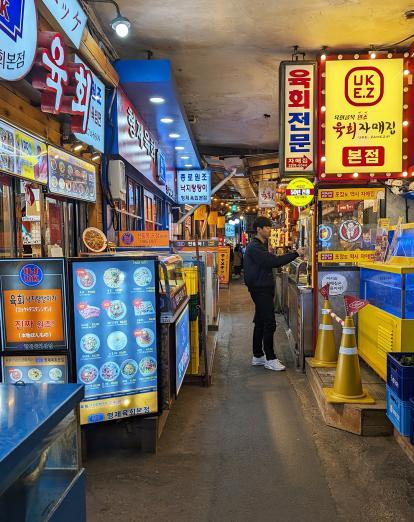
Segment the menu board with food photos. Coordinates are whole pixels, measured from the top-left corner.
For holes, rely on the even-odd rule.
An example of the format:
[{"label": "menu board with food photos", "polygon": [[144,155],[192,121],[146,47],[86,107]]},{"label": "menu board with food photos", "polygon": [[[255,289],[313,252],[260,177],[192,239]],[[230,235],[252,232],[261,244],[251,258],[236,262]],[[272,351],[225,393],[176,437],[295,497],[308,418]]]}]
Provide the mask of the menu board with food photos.
[{"label": "menu board with food photos", "polygon": [[76,348],[76,362],[77,382],[85,385],[85,400],[81,405],[81,423],[83,424],[148,413],[157,412],[157,341],[156,318],[156,281],[155,260],[146,258],[100,258],[72,262],[73,311],[74,317],[74,340]]},{"label": "menu board with food photos", "polygon": [[48,146],[48,167],[49,171],[48,184],[50,192],[56,194],[70,198],[78,199],[90,202],[96,202],[96,173],[94,165],[53,146]]},{"label": "menu board with food photos", "polygon": [[63,355],[57,355],[49,356],[37,355],[35,356],[7,356],[3,358],[3,382],[13,384],[17,382],[34,383],[42,384],[53,383],[60,384],[67,383],[67,358]]}]

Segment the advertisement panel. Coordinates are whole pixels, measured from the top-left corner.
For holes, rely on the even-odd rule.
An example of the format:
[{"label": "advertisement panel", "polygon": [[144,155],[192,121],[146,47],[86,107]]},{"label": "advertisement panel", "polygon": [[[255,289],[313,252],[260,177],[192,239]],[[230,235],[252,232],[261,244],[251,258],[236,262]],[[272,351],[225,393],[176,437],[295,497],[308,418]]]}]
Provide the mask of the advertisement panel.
[{"label": "advertisement panel", "polygon": [[120,247],[131,247],[154,248],[164,248],[169,247],[169,230],[164,230],[162,231],[120,231],[119,236],[119,243]]},{"label": "advertisement panel", "polygon": [[74,339],[76,351],[76,360],[77,382],[85,385],[85,398],[88,403],[81,406],[82,424],[113,419],[119,410],[121,417],[157,411],[157,380],[156,278],[155,259],[106,259],[72,262],[74,322]]},{"label": "advertisement panel", "polygon": [[49,186],[49,192],[71,198],[92,202],[96,202],[96,175],[95,166],[85,161],[62,150],[49,145],[48,148]]},{"label": "advertisement panel", "polygon": [[39,139],[16,128],[1,120],[0,121],[0,170],[7,173],[32,181],[43,184],[47,183],[48,176],[47,165],[47,152],[46,143]]},{"label": "advertisement panel", "polygon": [[178,204],[184,204],[195,205],[204,203],[209,205],[211,202],[211,174],[210,170],[189,170],[185,171],[177,171],[177,200]]},{"label": "advertisement panel", "polygon": [[316,171],[316,153],[315,124],[316,92],[315,79],[316,63],[307,61],[281,62],[279,72],[280,98],[279,102],[280,112],[280,159],[279,170],[281,176],[298,175],[314,175]]},{"label": "advertisement panel", "polygon": [[218,250],[217,258],[218,272],[219,282],[225,284],[229,284],[230,272],[230,247],[219,247]]},{"label": "advertisement panel", "polygon": [[189,306],[187,305],[175,324],[176,361],[176,393],[178,394],[184,379],[190,360],[190,334],[189,327],[190,329],[189,316]]},{"label": "advertisement panel", "polygon": [[403,169],[403,112],[404,62],[402,58],[360,59],[327,60],[325,64],[325,92],[324,155],[324,170],[325,174],[342,173],[401,173]]},{"label": "advertisement panel", "polygon": [[351,201],[368,200],[385,199],[385,188],[328,188],[326,189],[319,189],[318,194],[318,200],[327,201]]},{"label": "advertisement panel", "polygon": [[3,350],[15,351],[20,349],[29,351],[40,350],[67,349],[65,277],[64,261],[55,259],[39,259],[29,260],[16,259],[12,260],[0,260],[0,286],[1,324],[1,334]]},{"label": "advertisement panel", "polygon": [[56,384],[63,384],[68,382],[67,373],[67,357],[63,355],[43,356],[35,355],[37,356],[20,356],[12,357],[6,356],[3,360],[3,382],[11,384],[18,382],[45,384],[51,383]]},{"label": "advertisement panel", "polygon": [[277,187],[278,186],[277,182],[271,181],[259,181],[258,198],[258,208],[272,208],[276,207]]},{"label": "advertisement panel", "polygon": [[312,202],[314,198],[314,184],[310,180],[306,178],[302,178],[298,177],[290,181],[286,188],[286,197],[289,203],[296,207],[302,207],[306,206]]}]

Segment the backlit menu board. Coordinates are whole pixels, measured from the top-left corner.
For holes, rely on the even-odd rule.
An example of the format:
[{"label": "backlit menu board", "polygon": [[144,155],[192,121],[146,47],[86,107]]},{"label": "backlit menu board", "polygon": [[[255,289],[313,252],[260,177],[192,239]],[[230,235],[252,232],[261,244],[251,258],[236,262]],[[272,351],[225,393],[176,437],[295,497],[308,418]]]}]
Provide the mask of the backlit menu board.
[{"label": "backlit menu board", "polygon": [[190,338],[189,325],[190,327],[189,318],[189,306],[187,305],[176,322],[175,326],[176,356],[176,393],[178,394],[184,379],[190,360]]},{"label": "backlit menu board", "polygon": [[9,357],[7,356],[3,358],[3,382],[11,384],[19,382],[45,384],[50,383],[60,384],[67,383],[67,357],[63,355],[44,356],[37,355],[35,356],[15,356]]},{"label": "backlit menu board", "polygon": [[76,261],[72,262],[74,330],[76,357],[77,382],[85,385],[85,400],[81,405],[81,423],[84,424],[149,413],[157,412],[157,342],[156,319],[156,276],[154,259],[107,259]]},{"label": "backlit menu board", "polygon": [[96,202],[96,175],[95,166],[79,158],[53,146],[48,146],[48,159],[49,179],[48,184],[50,192],[56,194],[76,199],[92,202]]},{"label": "backlit menu board", "polygon": [[44,350],[58,350],[67,349],[66,323],[65,270],[63,260],[53,259],[38,259],[32,260],[10,259],[0,261],[0,276],[1,336],[3,350],[10,351],[23,350],[27,351]]}]

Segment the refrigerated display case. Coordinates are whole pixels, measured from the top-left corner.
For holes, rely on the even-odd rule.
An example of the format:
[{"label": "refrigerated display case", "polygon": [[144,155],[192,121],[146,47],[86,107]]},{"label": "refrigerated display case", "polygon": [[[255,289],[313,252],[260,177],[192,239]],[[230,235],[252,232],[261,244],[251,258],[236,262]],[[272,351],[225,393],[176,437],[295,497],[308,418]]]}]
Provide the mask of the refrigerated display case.
[{"label": "refrigerated display case", "polygon": [[1,321],[0,325],[2,381],[8,383],[22,382],[31,383],[68,383],[71,359],[68,349],[66,291],[66,264],[64,259],[8,259],[0,260],[0,305]]},{"label": "refrigerated display case", "polygon": [[0,431],[0,519],[8,522],[73,521],[86,522],[86,503],[84,471],[81,466],[79,428],[77,412],[79,403],[83,397],[83,386],[64,384],[60,386],[27,384],[16,385],[0,384]]}]

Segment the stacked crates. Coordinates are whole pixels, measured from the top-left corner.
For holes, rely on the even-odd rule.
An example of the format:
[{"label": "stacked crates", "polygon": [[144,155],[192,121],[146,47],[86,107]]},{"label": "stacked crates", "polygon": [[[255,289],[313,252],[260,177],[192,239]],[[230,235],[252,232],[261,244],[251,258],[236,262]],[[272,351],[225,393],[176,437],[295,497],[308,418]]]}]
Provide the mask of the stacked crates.
[{"label": "stacked crates", "polygon": [[189,305],[190,327],[190,352],[191,350],[190,363],[187,372],[189,374],[198,374],[199,370],[200,357],[199,326],[199,304],[198,281],[198,271],[196,266],[186,267],[183,269],[187,292],[190,298]]},{"label": "stacked crates", "polygon": [[411,436],[412,444],[414,440],[414,434],[410,432],[414,429],[412,416],[414,408],[410,405],[410,399],[414,398],[414,366],[407,366],[401,363],[405,357],[413,357],[413,352],[391,352],[387,354],[387,415],[399,433],[404,436]]}]

